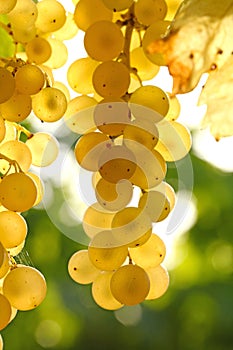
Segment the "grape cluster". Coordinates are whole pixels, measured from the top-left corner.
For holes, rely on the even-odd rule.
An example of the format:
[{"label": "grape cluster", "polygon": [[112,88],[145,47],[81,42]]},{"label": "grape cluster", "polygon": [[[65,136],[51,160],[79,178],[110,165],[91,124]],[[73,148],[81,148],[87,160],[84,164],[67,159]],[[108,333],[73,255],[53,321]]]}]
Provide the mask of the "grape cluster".
[{"label": "grape cluster", "polygon": [[72,131],[82,135],[76,143],[74,153],[80,167],[93,173],[93,184],[96,201],[87,208],[83,217],[83,230],[91,241],[86,249],[77,251],[71,257],[68,264],[68,271],[73,280],[81,284],[92,284],[92,295],[96,303],[104,309],[115,310],[125,305],[133,305],[162,296],[168,288],[169,278],[166,268],[161,265],[165,257],[166,249],[163,240],[154,232],[154,224],[167,218],[175,204],[175,194],[173,189],[165,180],[167,169],[167,162],[173,162],[181,159],[190,151],[191,139],[188,129],[176,120],[179,116],[180,106],[177,99],[157,86],[151,85],[143,85],[142,81],[151,80],[159,71],[160,66],[164,64],[162,56],[149,54],[146,49],[151,42],[165,34],[171,22],[166,20],[167,6],[166,1],[140,0],[136,1],[130,0],[115,1],[107,0],[78,0],[74,14],[74,19],[79,29],[84,31],[84,46],[88,56],[77,60],[70,65],[67,75],[69,86],[80,95],[69,102],[65,116],[65,121]]}]

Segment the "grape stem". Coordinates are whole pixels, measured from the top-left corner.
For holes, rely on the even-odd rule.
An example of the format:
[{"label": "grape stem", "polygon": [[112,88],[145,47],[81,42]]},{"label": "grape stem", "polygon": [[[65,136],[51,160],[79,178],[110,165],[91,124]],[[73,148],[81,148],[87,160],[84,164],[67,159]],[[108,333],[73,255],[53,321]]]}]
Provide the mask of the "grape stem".
[{"label": "grape stem", "polygon": [[16,160],[11,159],[3,154],[1,152],[0,155],[0,159],[6,160],[9,164],[9,167],[7,171],[2,177],[8,176],[7,175],[9,172],[12,166],[14,167],[16,173],[17,172],[23,172],[20,166]]},{"label": "grape stem", "polygon": [[5,123],[7,123],[12,126],[13,125],[19,133],[18,139],[19,137],[21,132],[23,132],[27,137],[29,140],[33,135],[33,133],[32,133],[23,126],[22,125],[15,122],[10,122],[6,120],[5,119]]}]

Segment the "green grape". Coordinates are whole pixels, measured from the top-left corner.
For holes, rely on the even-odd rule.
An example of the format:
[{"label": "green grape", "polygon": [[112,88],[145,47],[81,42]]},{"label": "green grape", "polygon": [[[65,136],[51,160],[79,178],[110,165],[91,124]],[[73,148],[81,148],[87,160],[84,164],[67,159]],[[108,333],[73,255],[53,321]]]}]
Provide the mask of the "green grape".
[{"label": "green grape", "polygon": [[148,240],[151,235],[152,231],[152,226],[151,221],[147,213],[136,207],[126,207],[115,214],[112,220],[111,225],[115,236],[118,241],[123,245],[127,245],[130,247],[134,247],[139,246],[143,244]]},{"label": "green grape", "polygon": [[37,191],[36,186],[34,182],[30,177],[25,174],[20,172],[21,173],[15,173],[8,175],[4,177],[0,184],[0,201],[3,206],[9,210],[19,212],[23,212],[29,210],[34,204],[37,197]]},{"label": "green grape", "polygon": [[2,117],[7,120],[13,122],[20,122],[24,120],[30,115],[32,107],[32,100],[30,95],[22,93],[20,93],[16,91],[8,100],[0,105],[0,112]]},{"label": "green grape", "polygon": [[86,94],[93,93],[94,89],[92,83],[92,76],[94,72],[94,71],[99,64],[100,63],[94,60],[89,57],[85,57],[87,58],[81,58],[75,61],[69,66],[67,74],[67,79],[70,87],[75,91],[81,94]]},{"label": "green grape", "polygon": [[112,271],[107,271],[99,274],[92,284],[92,294],[93,298],[97,305],[98,305],[104,309],[109,310],[116,310],[122,307],[123,305],[113,297],[110,286],[111,279],[114,272]]},{"label": "green grape", "polygon": [[9,301],[4,295],[0,293],[0,330],[4,329],[8,324],[10,321],[12,311],[10,302]]},{"label": "green grape", "polygon": [[161,120],[167,113],[169,109],[169,100],[165,92],[160,88],[156,86],[150,85],[146,85],[148,86],[143,86],[134,91],[130,97],[130,107],[131,111],[135,118],[142,118],[147,119],[151,121],[157,122]]},{"label": "green grape", "polygon": [[19,68],[16,73],[15,78],[16,88],[19,93],[29,95],[37,94],[43,87],[45,82],[45,78],[44,74],[39,67],[30,64],[26,64]]},{"label": "green grape", "polygon": [[34,23],[30,26],[25,27],[21,27],[15,26],[13,23],[11,26],[14,38],[14,39],[16,42],[25,44],[34,39],[36,35],[36,28]]},{"label": "green grape", "polygon": [[102,0],[80,0],[76,5],[74,13],[74,20],[76,24],[81,30],[85,31],[94,23],[98,21],[105,20],[111,21],[112,19],[112,12],[104,6]]},{"label": "green grape", "polygon": [[172,95],[171,93],[167,93],[167,95],[169,99],[169,109],[165,117],[165,119],[171,121],[175,121],[179,116],[181,108],[180,103],[177,97],[177,96]]},{"label": "green grape", "polygon": [[[68,52],[67,48],[63,42],[57,39],[53,38],[48,38],[47,40],[50,45],[52,51],[51,55],[47,61],[45,63],[47,66],[52,68],[53,69],[57,69],[62,67],[67,62],[68,56]],[[51,1],[53,0],[49,0]]]},{"label": "green grape", "polygon": [[54,81],[52,86],[55,88],[56,88],[63,92],[66,97],[67,102],[71,101],[70,100],[70,92],[67,86],[63,83],[59,81]]},{"label": "green grape", "polygon": [[8,17],[11,24],[15,26],[20,28],[25,27],[23,28],[32,26],[35,22],[37,18],[38,14],[37,7],[34,1],[30,0],[17,0],[17,2],[12,11],[8,13]]},{"label": "green grape", "polygon": [[144,269],[136,265],[129,264],[121,267],[113,273],[110,284],[111,291],[114,297],[121,303],[129,306],[138,304],[144,301],[149,291],[150,285],[149,277],[148,276]]},{"label": "green grape", "polygon": [[0,143],[5,139],[7,135],[7,130],[6,132],[7,128],[4,120],[2,117],[3,116],[0,116]]},{"label": "green grape", "polygon": [[118,145],[116,146],[108,147],[102,152],[99,158],[98,168],[101,175],[105,180],[110,182],[115,183],[123,179],[129,179],[133,174],[136,168],[136,164],[134,154],[126,147],[122,145]]},{"label": "green grape", "polygon": [[108,135],[113,137],[118,136],[122,134],[126,126],[130,121],[130,112],[127,103],[123,100],[119,98],[115,98],[106,98],[100,101],[96,107],[94,111],[94,120],[97,127],[101,132]]},{"label": "green grape", "polygon": [[168,30],[171,23],[170,21],[166,21],[158,20],[149,26],[146,30],[142,40],[142,46],[146,56],[151,62],[159,66],[165,65],[164,57],[159,53],[150,53],[149,50],[149,46],[155,41],[162,38]]},{"label": "green grape", "polygon": [[[16,140],[10,140],[0,145],[0,153],[10,159],[12,159],[17,162],[20,167],[22,171],[27,172],[30,167],[32,163],[32,156],[30,150],[26,144],[20,141]],[[7,172],[9,168],[9,163],[8,161],[4,159],[0,159],[0,172],[3,173]],[[16,169],[12,169],[12,171],[14,170]]]},{"label": "green grape", "polygon": [[34,205],[35,206],[39,203],[40,203],[43,197],[44,193],[44,187],[41,179],[40,178],[40,177],[33,173],[29,172],[27,172],[26,175],[28,175],[34,182],[36,186],[37,190],[37,195]]},{"label": "green grape", "polygon": [[2,279],[8,272],[10,267],[9,264],[9,258],[7,250],[6,250],[1,242],[0,243],[0,279]]},{"label": "green grape", "polygon": [[68,12],[66,16],[66,21],[65,23],[60,29],[53,33],[54,38],[55,38],[62,41],[67,40],[69,40],[76,36],[78,29],[74,21],[73,14],[69,12]]},{"label": "green grape", "polygon": [[159,152],[160,152],[164,159],[168,162],[173,162],[181,159],[187,155],[191,148],[192,142],[190,133],[188,129],[183,125],[175,121],[165,121],[158,124],[160,138],[155,148]]},{"label": "green grape", "polygon": [[148,26],[159,20],[163,20],[165,18],[167,11],[167,4],[165,0],[138,0],[135,4],[135,9],[134,9],[137,20],[144,25]]},{"label": "green grape", "polygon": [[145,299],[147,300],[151,300],[159,298],[166,292],[169,285],[169,276],[167,270],[163,267],[159,265],[159,266],[147,268],[145,270],[149,278],[150,282],[150,289],[148,294]]},{"label": "green grape", "polygon": [[120,55],[120,54],[123,49],[124,43],[124,38],[120,27],[116,24],[110,21],[100,21],[96,22],[89,27],[86,32],[84,38],[84,46],[89,56],[93,59],[97,61],[108,61],[115,58]]},{"label": "green grape", "polygon": [[106,231],[102,231],[98,233],[94,236],[89,244],[88,248],[88,252],[90,260],[94,266],[101,270],[106,271],[110,271],[114,270],[118,268],[123,264],[126,259],[128,254],[128,250],[126,245],[121,245],[120,243],[111,232],[110,230]]},{"label": "green grape", "polygon": [[55,0],[41,0],[41,1],[37,3],[38,15],[36,22],[36,27],[42,32],[47,32],[45,33],[57,31],[59,29],[65,24],[66,18],[66,13],[64,8],[62,4],[59,2]]},{"label": "green grape", "polygon": [[86,95],[78,96],[73,99],[69,101],[64,117],[65,122],[68,128],[74,132],[78,134],[84,134],[95,130],[96,128],[93,115],[94,113],[94,109],[97,103],[96,99]]},{"label": "green grape", "polygon": [[104,208],[111,211],[118,211],[122,209],[129,203],[132,198],[133,194],[133,187],[131,183],[127,180],[121,180],[117,183],[111,183],[102,178],[97,182],[97,183],[95,187],[95,192],[98,203]]},{"label": "green grape", "polygon": [[5,102],[13,95],[15,88],[15,81],[12,75],[6,68],[0,67],[0,104],[1,104]]},{"label": "green grape", "polygon": [[103,208],[100,204],[96,202],[92,205],[88,207],[84,214],[82,222],[83,222],[83,228],[86,234],[91,238],[92,238],[99,232],[110,229],[111,227],[111,223],[114,216],[114,213]]},{"label": "green grape", "polygon": [[164,260],[166,253],[166,248],[164,243],[161,238],[157,235],[153,233],[152,233],[150,237],[146,243],[141,246],[129,249],[129,254],[134,263],[142,267],[143,268],[155,267],[159,265]]},{"label": "green grape", "polygon": [[35,133],[32,137],[27,139],[26,144],[30,150],[32,155],[32,164],[36,166],[43,167],[47,166],[54,162],[58,155],[59,151],[59,146],[57,141],[53,135],[47,133],[41,132],[37,132],[39,133]]},{"label": "green grape", "polygon": [[25,240],[27,233],[27,225],[25,220],[22,216],[17,213],[10,211],[4,211],[0,212],[0,240],[2,244],[6,249],[13,248],[19,245]]},{"label": "green grape", "polygon": [[118,1],[112,0],[103,0],[104,5],[111,10],[115,12],[116,11],[121,11],[127,9],[133,4],[133,0],[116,0]]},{"label": "green grape", "polygon": [[16,6],[17,0],[7,0],[9,1],[4,0],[0,0],[0,14],[6,14],[8,13]]},{"label": "green grape", "polygon": [[81,284],[88,284],[93,282],[99,274],[100,272],[91,262],[89,258],[88,251],[89,250],[79,250],[73,254],[69,260],[68,266],[68,270],[69,274],[74,281]]},{"label": "green grape", "polygon": [[93,85],[95,90],[100,96],[105,97],[121,97],[126,93],[130,83],[130,74],[128,69],[123,63],[114,61],[107,61],[100,64],[95,70],[93,74]]},{"label": "green grape", "polygon": [[152,190],[149,191],[144,193],[143,194],[140,199],[139,202],[138,206],[146,211],[150,218],[153,223],[162,221],[169,215],[170,211],[170,204],[167,197],[162,193],[158,191]]},{"label": "green grape", "polygon": [[95,132],[90,132],[80,137],[75,146],[75,151],[74,151],[77,162],[79,163],[81,167],[90,171],[99,171],[99,159],[103,151],[107,148],[112,146],[112,141],[105,135],[101,133]]},{"label": "green grape", "polygon": [[29,62],[32,62],[37,64],[41,64],[45,62],[50,58],[52,51],[51,47],[49,43],[45,38],[39,37],[35,37],[30,41],[26,44],[25,49]]},{"label": "green grape", "polygon": [[36,269],[30,266],[19,265],[9,272],[9,273],[5,278],[3,284],[3,293],[9,300],[11,305],[17,309],[24,311],[33,309],[40,305],[44,299],[46,295],[46,282],[43,275]]},{"label": "green grape", "polygon": [[157,143],[159,138],[159,135],[158,130],[155,124],[155,123],[147,121],[147,120],[140,119],[136,119],[126,126],[123,133],[123,142],[127,147],[128,141],[129,140],[130,140],[129,144],[129,148],[132,143],[132,141],[138,142],[139,143],[150,149],[153,149]]},{"label": "green grape", "polygon": [[41,120],[45,122],[54,122],[62,118],[67,108],[67,101],[65,96],[63,92],[53,87],[47,87],[42,90],[37,94],[33,96],[32,103],[32,108],[35,115]]},{"label": "green grape", "polygon": [[[144,52],[143,48],[141,46],[133,49],[130,53],[130,57],[131,67],[137,71],[137,75],[139,76],[142,81],[150,80],[154,78],[157,74],[159,71],[159,66],[156,65],[149,61]],[[138,80],[138,77],[136,75],[132,75],[132,78]]]}]

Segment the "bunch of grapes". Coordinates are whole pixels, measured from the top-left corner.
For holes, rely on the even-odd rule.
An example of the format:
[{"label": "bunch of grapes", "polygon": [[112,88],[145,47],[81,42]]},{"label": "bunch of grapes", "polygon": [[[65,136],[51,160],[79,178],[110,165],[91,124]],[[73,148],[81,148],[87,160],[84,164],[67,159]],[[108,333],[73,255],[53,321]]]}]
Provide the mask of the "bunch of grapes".
[{"label": "bunch of grapes", "polygon": [[84,45],[88,56],[77,60],[69,66],[67,78],[71,88],[82,95],[70,100],[65,117],[65,121],[72,131],[82,135],[75,145],[75,157],[81,168],[93,172],[93,184],[96,201],[88,207],[83,216],[83,230],[91,241],[86,249],[77,251],[71,257],[68,264],[69,273],[73,280],[82,284],[92,283],[92,296],[98,305],[108,310],[115,310],[127,305],[135,305],[144,301],[158,298],[164,294],[169,284],[169,278],[166,268],[161,265],[165,257],[166,249],[163,241],[154,231],[154,224],[167,218],[175,204],[175,192],[165,180],[167,169],[167,162],[173,162],[181,159],[190,151],[191,139],[188,129],[176,120],[179,115],[180,107],[177,99],[157,86],[151,85],[143,85],[142,81],[150,80],[158,73],[160,65],[164,64],[162,56],[149,54],[146,49],[151,42],[165,34],[171,22],[166,20],[167,6],[166,1],[140,0],[136,1],[130,0],[115,1],[107,0],[81,0],[77,3],[73,18],[79,28],[84,31]]}]

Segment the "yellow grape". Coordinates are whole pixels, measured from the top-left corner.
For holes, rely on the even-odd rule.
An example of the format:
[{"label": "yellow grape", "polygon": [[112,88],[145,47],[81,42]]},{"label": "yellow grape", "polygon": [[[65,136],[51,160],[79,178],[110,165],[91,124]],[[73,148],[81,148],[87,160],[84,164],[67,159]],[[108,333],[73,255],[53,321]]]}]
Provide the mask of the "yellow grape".
[{"label": "yellow grape", "polygon": [[66,21],[65,23],[60,29],[53,33],[53,36],[57,39],[63,41],[72,39],[77,34],[78,30],[78,29],[74,21],[73,14],[69,12],[68,12],[66,16]]},{"label": "yellow grape", "polygon": [[12,11],[8,13],[8,17],[11,24],[18,27],[29,27],[34,24],[37,18],[38,14],[37,7],[34,1],[30,0],[17,0],[16,6],[12,9]]},{"label": "yellow grape", "polygon": [[85,232],[90,238],[94,237],[97,233],[111,228],[111,223],[114,216],[114,213],[103,208],[98,202],[95,203],[88,207],[84,214],[82,222],[83,222],[83,228]]},{"label": "yellow grape", "polygon": [[16,89],[17,89],[19,93],[29,95],[37,94],[43,87],[45,82],[45,78],[44,74],[39,67],[29,64],[25,64],[17,70],[15,77]]},{"label": "yellow grape", "polygon": [[9,272],[9,273],[5,278],[3,284],[3,293],[9,300],[11,305],[17,309],[24,311],[33,309],[40,305],[44,299],[46,295],[47,288],[45,279],[43,275],[36,269],[30,266],[18,265],[18,266]]},{"label": "yellow grape", "polygon": [[143,194],[140,199],[138,204],[139,208],[141,208],[145,210],[151,219],[152,222],[159,222],[163,220],[169,215],[170,211],[170,204],[167,197],[162,193],[158,191],[152,190],[149,191],[144,193]]},{"label": "yellow grape", "polygon": [[[130,53],[130,57],[131,67],[136,70],[138,75],[142,81],[150,80],[156,76],[159,71],[159,66],[156,65],[149,61],[144,52],[143,48],[141,46],[134,48]],[[131,77],[137,80],[137,76],[133,75]]]},{"label": "yellow grape", "polygon": [[94,72],[94,71],[99,64],[100,63],[94,60],[89,57],[84,57],[86,58],[81,58],[75,61],[69,66],[67,74],[67,78],[69,85],[73,90],[77,92],[85,95],[86,94],[93,93],[94,89],[92,83],[92,76]]},{"label": "yellow grape", "polygon": [[8,254],[9,252],[10,256],[14,256],[13,257],[18,255],[23,249],[25,245],[25,241],[24,240],[21,244],[14,248],[12,248],[8,249]]},{"label": "yellow grape", "polygon": [[111,183],[102,178],[98,181],[98,182],[95,187],[95,192],[97,200],[103,208],[104,208],[111,211],[117,211],[122,209],[129,203],[132,198],[133,194],[133,187],[131,183],[127,180],[121,180],[115,184],[116,183]]},{"label": "yellow grape", "polygon": [[[67,62],[68,56],[68,51],[66,45],[61,41],[57,39],[53,38],[48,38],[47,40],[50,45],[52,51],[51,55],[47,61],[45,63],[46,66],[53,68],[51,69],[56,69],[60,68]],[[53,0],[49,0],[51,1]]]},{"label": "yellow grape", "polygon": [[2,116],[0,116],[0,143],[5,139],[6,135],[6,130],[7,128],[4,120]]},{"label": "yellow grape", "polygon": [[9,301],[6,296],[0,293],[0,330],[3,330],[8,324],[10,320],[12,311],[10,302]]},{"label": "yellow grape", "polygon": [[115,12],[116,11],[121,11],[127,9],[133,4],[133,0],[117,0],[119,1],[111,0],[103,0],[104,5],[111,10]]},{"label": "yellow grape", "polygon": [[135,4],[135,15],[138,21],[144,25],[148,26],[159,20],[163,20],[165,18],[167,11],[167,4],[165,0],[138,0]]},{"label": "yellow grape", "polygon": [[35,115],[41,120],[45,122],[54,122],[62,118],[67,108],[67,101],[65,96],[63,92],[56,88],[52,87],[46,87],[37,94],[33,96],[32,103],[32,108]]},{"label": "yellow grape", "polygon": [[[16,138],[16,130],[15,125],[14,125],[10,122],[5,121],[4,124],[5,126],[5,135],[1,142],[0,141],[0,145],[8,141],[17,139]],[[1,126],[1,135],[3,135],[4,133],[4,126],[2,125]],[[0,118],[0,123],[2,124],[2,122],[3,118],[1,116]]]},{"label": "yellow grape", "polygon": [[100,272],[91,262],[89,258],[88,251],[89,250],[79,250],[73,254],[69,260],[68,265],[68,270],[69,274],[74,281],[81,284],[87,284],[92,283],[99,274]]},{"label": "yellow grape", "polygon": [[130,83],[130,74],[128,69],[123,63],[114,61],[107,61],[100,64],[95,70],[93,74],[93,85],[96,91],[100,96],[105,97],[122,97],[126,93]]},{"label": "yellow grape", "polygon": [[9,1],[4,0],[0,0],[0,14],[6,14],[8,13],[16,6],[17,0],[7,0]]},{"label": "yellow grape", "polygon": [[[32,164],[36,166],[43,167],[47,166],[54,162],[58,155],[59,151],[59,146],[57,141],[53,135],[47,133],[41,132],[36,132],[32,137],[28,138],[25,144],[27,145],[31,152],[32,156]],[[1,151],[1,146],[0,149]]]},{"label": "yellow grape", "polygon": [[147,120],[140,119],[136,119],[126,126],[123,133],[123,142],[127,147],[128,141],[130,139],[129,148],[132,143],[132,141],[134,141],[144,145],[146,147],[150,149],[153,149],[157,143],[159,138],[159,133],[155,123],[147,121]]},{"label": "yellow grape", "polygon": [[15,81],[12,75],[6,68],[0,67],[0,104],[1,104],[5,102],[13,95],[15,88]]},{"label": "yellow grape", "polygon": [[92,294],[93,298],[97,305],[98,305],[104,309],[109,310],[116,310],[122,307],[124,305],[123,304],[116,300],[113,296],[111,291],[110,284],[112,276],[115,273],[112,271],[106,271],[108,272],[104,272],[100,273],[94,281],[92,285]]},{"label": "yellow grape", "polygon": [[147,268],[145,270],[149,278],[150,282],[150,289],[148,294],[145,299],[147,300],[151,300],[156,299],[160,297],[166,292],[169,285],[169,276],[167,270],[163,267],[159,265],[159,266]]},{"label": "yellow grape", "polygon": [[116,24],[110,21],[100,21],[96,22],[89,27],[86,32],[84,38],[84,46],[89,56],[93,59],[97,61],[108,61],[115,58],[120,55],[120,54],[123,49],[124,43],[124,38],[120,27]]},{"label": "yellow grape", "polygon": [[27,233],[27,224],[25,220],[20,214],[10,211],[3,211],[1,212],[0,213],[0,240],[3,246],[7,249],[13,248],[19,245],[25,240]]},{"label": "yellow grape", "polygon": [[97,127],[100,131],[110,136],[118,136],[122,134],[125,127],[130,121],[130,112],[127,103],[123,100],[119,98],[115,98],[106,98],[100,101],[96,107],[94,111],[94,120]]},{"label": "yellow grape", "polygon": [[62,4],[59,2],[55,0],[43,0],[37,3],[38,15],[36,22],[36,27],[42,32],[53,32],[59,29],[65,24],[66,18],[66,13],[64,8]]},{"label": "yellow grape", "polygon": [[39,67],[43,72],[45,74],[46,82],[47,84],[48,82],[49,86],[53,86],[54,82],[54,78],[53,71],[51,68],[44,64],[40,64],[38,65]]},{"label": "yellow grape", "polygon": [[6,250],[1,242],[0,243],[0,279],[2,279],[8,272],[10,267],[9,262],[9,258],[7,250]]},{"label": "yellow grape", "polygon": [[30,41],[26,44],[25,49],[29,62],[32,62],[37,64],[41,64],[45,62],[50,58],[52,51],[51,47],[49,43],[45,38],[39,37],[35,37]]},{"label": "yellow grape", "polygon": [[159,185],[151,189],[152,190],[158,191],[165,195],[166,195],[167,199],[168,198],[170,206],[170,211],[174,208],[176,201],[176,197],[175,192],[171,185],[163,181],[162,181]]},{"label": "yellow grape", "polygon": [[34,204],[37,197],[37,191],[36,186],[34,182],[30,177],[25,174],[20,172],[21,173],[15,173],[8,175],[4,177],[0,184],[0,201],[3,206],[9,210],[13,211],[22,212],[29,210]]},{"label": "yellow grape", "polygon": [[30,115],[32,107],[32,100],[30,95],[21,93],[15,92],[8,100],[0,105],[0,112],[2,117],[7,120],[13,122],[20,122],[24,120]]},{"label": "yellow grape", "polygon": [[99,159],[101,154],[104,150],[112,147],[112,141],[105,135],[101,133],[97,132],[90,132],[80,137],[75,146],[75,151],[74,151],[76,159],[80,166],[90,171],[99,171]]},{"label": "yellow grape", "polygon": [[158,142],[155,148],[158,152],[160,152],[164,159],[168,162],[172,162],[177,161],[181,159],[187,155],[191,148],[192,144],[191,134],[187,128],[183,125],[175,121],[165,121],[158,124],[158,128],[160,137]]},{"label": "yellow grape", "polygon": [[161,120],[167,113],[169,109],[169,100],[165,92],[160,88],[156,86],[150,85],[140,87],[133,92],[130,98],[130,107],[131,111],[135,118],[141,118],[148,119],[152,121],[157,122]]},{"label": "yellow grape", "polygon": [[128,254],[128,250],[126,245],[121,245],[120,243],[112,233],[111,230],[101,231],[94,236],[89,244],[88,249],[88,253],[90,260],[94,266],[100,270],[107,271],[111,271],[116,269],[120,267],[125,261]]},{"label": "yellow grape", "polygon": [[181,108],[180,103],[177,97],[177,96],[172,95],[171,93],[167,93],[167,95],[169,99],[169,109],[165,117],[165,119],[171,121],[175,121],[179,116]]},{"label": "yellow grape", "polygon": [[148,276],[144,269],[136,265],[129,264],[121,267],[113,273],[110,284],[111,291],[114,297],[121,303],[129,306],[138,304],[144,301],[149,291],[150,285],[149,277]]},{"label": "yellow grape", "polygon": [[112,11],[111,11],[105,7],[102,0],[80,0],[76,5],[74,13],[74,20],[76,24],[81,30],[85,31],[94,23],[98,21],[105,20],[111,21],[112,19]]},{"label": "yellow grape", "polygon": [[54,81],[52,86],[55,88],[56,88],[63,92],[66,97],[67,102],[71,101],[70,100],[70,92],[67,86],[63,83],[59,81]]},{"label": "yellow grape", "polygon": [[153,233],[152,233],[150,237],[147,242],[141,246],[133,248],[130,248],[129,251],[130,256],[134,263],[144,268],[154,267],[159,265],[164,260],[166,253],[166,248],[164,243],[161,238],[157,235]]},{"label": "yellow grape", "polygon": [[33,206],[35,206],[39,203],[40,203],[44,195],[44,186],[42,181],[36,174],[29,172],[27,172],[26,175],[28,175],[34,182],[36,186],[37,190],[37,196],[35,202]]},{"label": "yellow grape", "polygon": [[167,31],[171,23],[172,22],[168,21],[158,20],[149,26],[146,30],[142,40],[142,46],[145,53],[145,54],[150,61],[155,64],[160,66],[165,64],[164,58],[163,58],[162,54],[158,53],[150,53],[149,50],[149,46],[155,41],[163,37]]},{"label": "yellow grape", "polygon": [[116,146],[108,147],[104,149],[99,158],[98,168],[101,175],[105,180],[110,182],[115,183],[123,179],[128,179],[132,176],[135,171],[136,167],[136,163],[135,158],[133,152],[126,147],[122,145],[118,145]]},{"label": "yellow grape", "polygon": [[118,241],[123,245],[127,245],[133,247],[139,246],[143,244],[148,240],[151,235],[152,231],[152,226],[151,221],[148,215],[139,208],[135,207],[126,207],[115,214],[112,220],[112,224],[111,225],[115,236]]},{"label": "yellow grape", "polygon": [[[36,32],[36,28],[34,22],[31,26],[23,27],[19,27],[12,24],[12,30],[14,37],[14,39],[16,42],[25,44],[35,38],[37,30]],[[23,52],[24,54],[26,53],[24,52]]]},{"label": "yellow grape", "polygon": [[[32,157],[31,152],[27,145],[24,143],[20,141],[16,140],[10,140],[0,145],[0,153],[9,158],[10,159],[15,160],[19,165],[23,172],[28,171],[32,163]],[[9,162],[8,161],[4,159],[0,159],[0,170],[3,174],[4,173],[8,170],[9,166]],[[14,170],[13,168],[12,171]]]},{"label": "yellow grape", "polygon": [[64,117],[65,122],[68,128],[74,132],[78,134],[84,134],[95,130],[96,128],[93,115],[95,106],[96,106],[97,102],[94,98],[86,95],[78,96],[73,99],[69,101]]},{"label": "yellow grape", "polygon": [[[3,339],[0,333],[0,350],[3,350],[4,342],[3,344]],[[6,0],[4,0],[4,1],[5,1]]]}]

